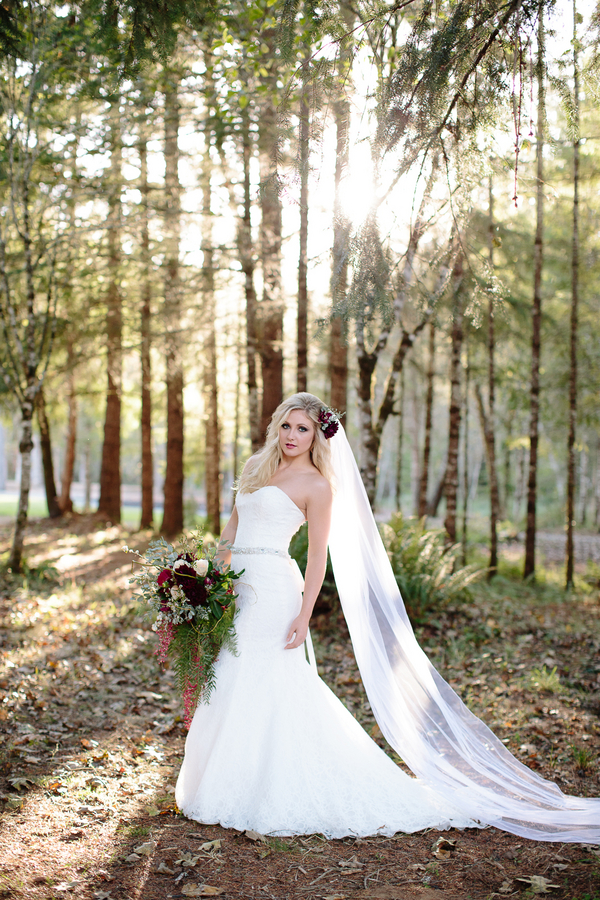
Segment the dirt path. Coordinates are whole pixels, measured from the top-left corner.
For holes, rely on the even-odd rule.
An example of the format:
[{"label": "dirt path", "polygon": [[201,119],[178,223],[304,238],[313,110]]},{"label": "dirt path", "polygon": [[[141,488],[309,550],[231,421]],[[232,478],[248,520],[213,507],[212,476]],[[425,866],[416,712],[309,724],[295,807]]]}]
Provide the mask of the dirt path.
[{"label": "dirt path", "polygon": [[[219,895],[225,898],[322,898],[326,900],[453,900],[532,896],[545,891],[560,900],[600,900],[600,848],[530,842],[491,829],[327,841],[320,837],[264,838],[186,821],[175,808],[173,792],[185,735],[170,673],[160,672],[153,655],[154,638],[131,600],[128,582],[130,564],[121,544],[145,541],[115,529],[94,529],[92,520],[76,520],[72,528],[36,524],[27,539],[32,564],[48,558],[61,573],[61,584],[39,576],[3,582],[0,591],[1,640],[0,703],[0,897],[99,900],[148,900]],[[451,682],[521,758],[572,793],[600,795],[597,758],[600,753],[600,608],[596,597],[541,600],[530,592],[514,597],[503,586],[479,595],[471,608],[449,611],[450,618],[423,631],[421,638]],[[321,673],[366,728],[380,741],[344,632],[318,634],[317,651]],[[541,687],[536,672],[546,674],[551,690]]]}]

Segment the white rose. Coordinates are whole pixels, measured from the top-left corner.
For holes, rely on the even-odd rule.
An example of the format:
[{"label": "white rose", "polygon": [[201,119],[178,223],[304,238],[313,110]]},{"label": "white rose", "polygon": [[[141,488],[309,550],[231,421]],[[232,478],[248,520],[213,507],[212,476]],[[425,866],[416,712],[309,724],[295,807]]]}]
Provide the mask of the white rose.
[{"label": "white rose", "polygon": [[197,574],[202,577],[206,575],[208,570],[208,560],[204,559],[200,559],[194,563],[194,568]]}]

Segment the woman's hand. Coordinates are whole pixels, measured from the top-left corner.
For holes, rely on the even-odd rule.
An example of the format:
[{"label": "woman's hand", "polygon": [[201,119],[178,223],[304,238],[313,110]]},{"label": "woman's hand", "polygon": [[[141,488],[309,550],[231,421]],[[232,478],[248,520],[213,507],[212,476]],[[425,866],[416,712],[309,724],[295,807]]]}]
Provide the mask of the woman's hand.
[{"label": "woman's hand", "polygon": [[302,645],[307,637],[308,629],[308,621],[300,614],[292,623],[286,638],[286,642],[285,649],[293,649]]}]

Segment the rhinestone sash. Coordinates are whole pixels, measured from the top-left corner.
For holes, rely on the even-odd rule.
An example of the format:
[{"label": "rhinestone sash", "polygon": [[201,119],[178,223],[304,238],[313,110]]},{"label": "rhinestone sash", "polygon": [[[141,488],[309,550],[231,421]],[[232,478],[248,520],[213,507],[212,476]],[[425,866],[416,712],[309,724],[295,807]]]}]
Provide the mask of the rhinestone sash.
[{"label": "rhinestone sash", "polygon": [[289,553],[285,550],[265,547],[241,547],[233,546],[231,549],[232,554],[243,554],[260,555],[264,554],[271,555],[275,555],[286,559],[290,559]]}]

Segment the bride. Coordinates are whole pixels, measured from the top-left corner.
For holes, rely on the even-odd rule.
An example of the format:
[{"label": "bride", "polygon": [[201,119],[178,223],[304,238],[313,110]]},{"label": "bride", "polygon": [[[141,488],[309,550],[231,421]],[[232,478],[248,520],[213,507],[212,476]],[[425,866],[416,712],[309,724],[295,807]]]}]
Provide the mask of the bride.
[{"label": "bride", "polygon": [[[223,651],[216,664],[217,685],[209,704],[200,704],[192,720],[176,791],[177,804],[186,816],[201,822],[277,835],[321,833],[331,838],[424,829],[492,825],[521,836],[538,840],[600,842],[600,800],[570,797],[516,760],[483,722],[475,717],[429,662],[414,637],[351,450],[336,414],[310,393],[296,393],[274,411],[263,448],[248,461],[241,476],[234,511],[220,539],[221,562],[245,573],[238,585],[237,656]],[[339,593],[361,675],[374,714],[386,738],[418,778],[406,775],[374,742],[318,676],[308,634],[309,619],[325,573],[328,544]],[[288,551],[290,539],[306,519],[308,523],[309,551],[304,582]],[[312,663],[306,661],[305,640]]]}]

